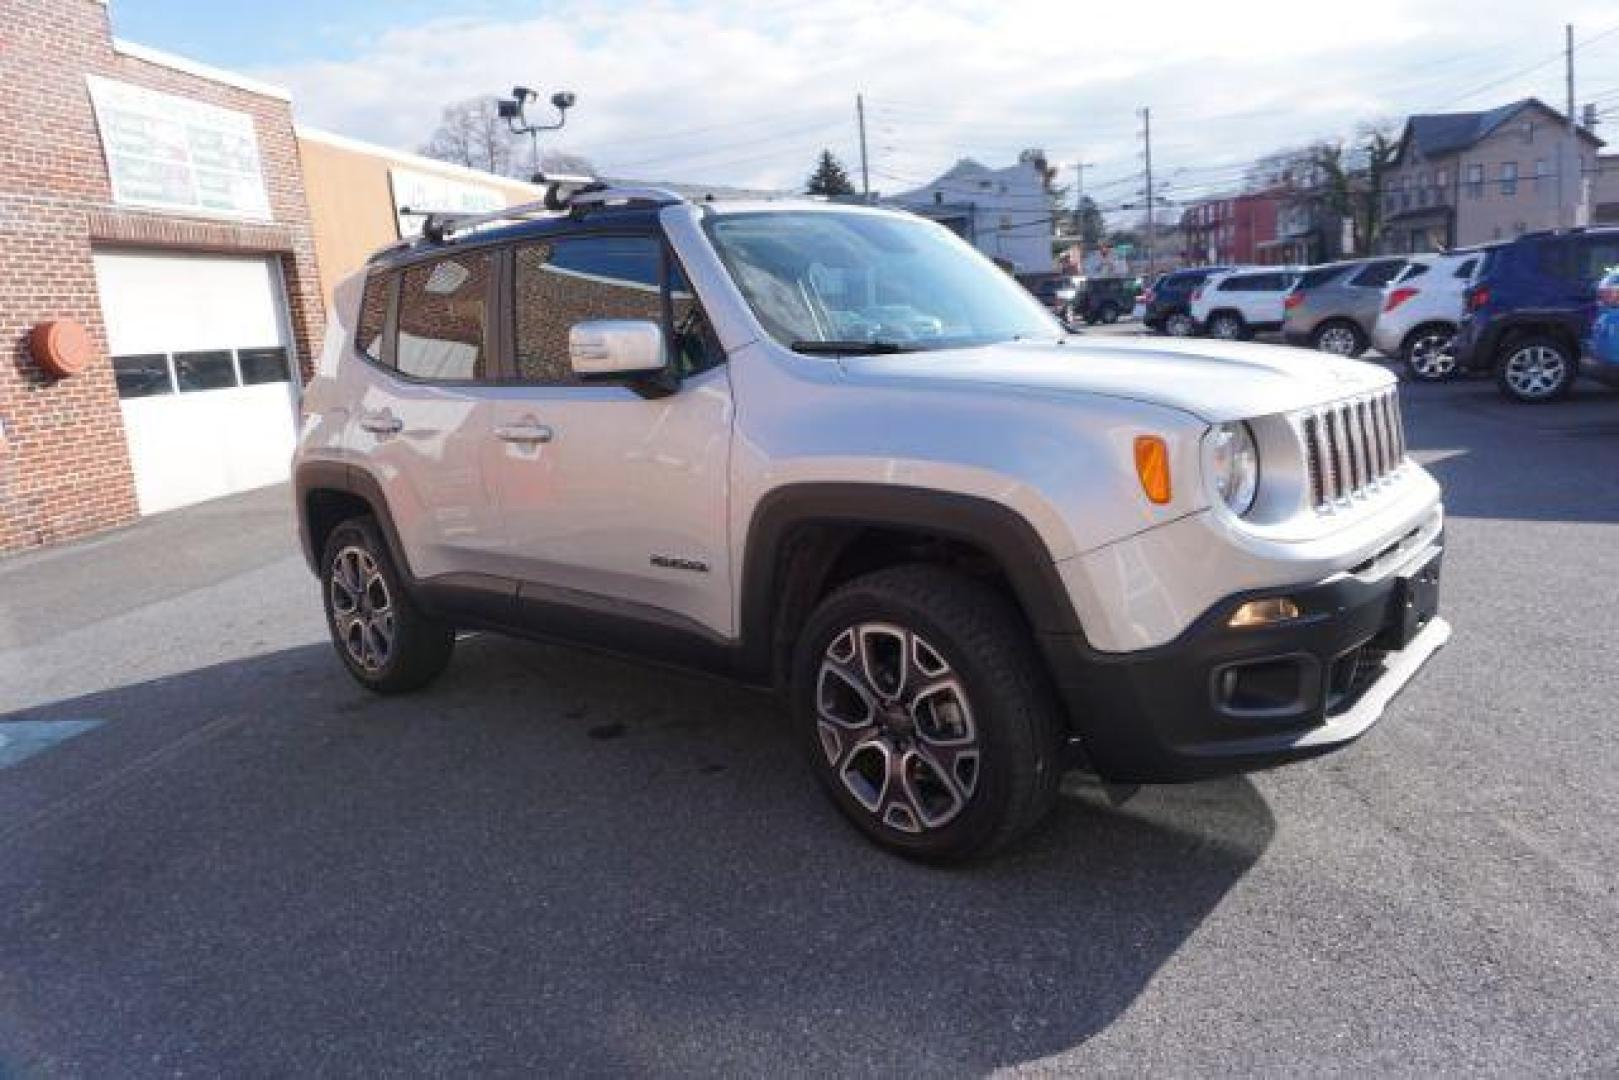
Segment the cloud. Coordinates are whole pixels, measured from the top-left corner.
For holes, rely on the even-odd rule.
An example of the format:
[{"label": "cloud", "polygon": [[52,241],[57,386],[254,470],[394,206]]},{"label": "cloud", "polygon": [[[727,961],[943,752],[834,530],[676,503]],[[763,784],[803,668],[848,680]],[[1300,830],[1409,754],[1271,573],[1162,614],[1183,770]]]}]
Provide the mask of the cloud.
[{"label": "cloud", "polygon": [[[1351,6],[1287,3],[989,4],[942,0],[777,0],[748,6],[709,0],[656,0],[629,8],[581,3],[548,4],[542,16],[453,18],[385,29],[342,61],[319,61],[254,72],[293,88],[302,121],[406,149],[425,142],[444,103],[521,84],[577,91],[580,103],[550,145],[594,160],[608,175],[796,188],[824,145],[857,171],[855,93],[866,94],[873,188],[899,190],[925,182],[962,155],[1003,164],[1025,147],[1041,146],[1055,162],[1090,161],[1086,179],[1104,205],[1135,197],[1140,105],[1152,105],[1155,166],[1171,192],[1190,198],[1236,181],[1240,164],[1277,147],[1351,133],[1359,122],[1445,108],[1484,107],[1530,93],[1561,101],[1561,20],[1513,0],[1360,0]],[[1581,56],[1594,91],[1619,57],[1618,33]],[[1587,4],[1567,12],[1591,37],[1614,21],[1611,5]]]}]

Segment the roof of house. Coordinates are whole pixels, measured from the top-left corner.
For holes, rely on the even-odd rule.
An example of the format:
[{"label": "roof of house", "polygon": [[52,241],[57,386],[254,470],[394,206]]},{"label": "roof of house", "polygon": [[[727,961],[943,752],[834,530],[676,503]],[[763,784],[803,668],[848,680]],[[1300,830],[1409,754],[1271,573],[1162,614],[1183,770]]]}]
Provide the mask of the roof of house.
[{"label": "roof of house", "polygon": [[[1408,119],[1402,140],[1401,159],[1413,142],[1424,157],[1430,158],[1456,152],[1467,148],[1487,137],[1527,109],[1537,108],[1551,115],[1560,123],[1565,122],[1562,115],[1537,98],[1529,97],[1490,110],[1471,112],[1411,115]],[[1604,142],[1581,127],[1579,132],[1589,141],[1599,146]]]}]

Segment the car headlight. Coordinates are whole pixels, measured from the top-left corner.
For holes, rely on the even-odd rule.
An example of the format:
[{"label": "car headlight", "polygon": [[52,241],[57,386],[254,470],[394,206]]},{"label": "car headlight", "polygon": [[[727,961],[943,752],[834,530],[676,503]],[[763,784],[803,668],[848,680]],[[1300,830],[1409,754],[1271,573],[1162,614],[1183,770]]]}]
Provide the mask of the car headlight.
[{"label": "car headlight", "polygon": [[1260,472],[1259,452],[1252,433],[1246,423],[1223,423],[1213,426],[1204,440],[1204,462],[1206,475],[1211,481],[1215,491],[1229,509],[1239,516],[1245,515],[1252,509],[1257,497]]}]

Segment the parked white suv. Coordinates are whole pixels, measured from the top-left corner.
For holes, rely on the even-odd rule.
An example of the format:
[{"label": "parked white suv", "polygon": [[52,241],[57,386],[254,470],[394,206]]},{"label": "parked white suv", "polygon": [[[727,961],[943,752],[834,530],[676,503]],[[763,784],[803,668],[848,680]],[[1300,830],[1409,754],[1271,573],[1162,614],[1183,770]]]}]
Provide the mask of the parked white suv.
[{"label": "parked white suv", "polygon": [[1212,275],[1193,291],[1189,303],[1189,313],[1199,328],[1210,336],[1226,340],[1246,340],[1258,332],[1277,331],[1283,326],[1285,316],[1284,301],[1298,276],[1294,269],[1277,267],[1236,269]]},{"label": "parked white suv", "polygon": [[1379,368],[1273,348],[1072,338],[1013,280],[941,226],[899,212],[817,203],[693,204],[657,191],[582,191],[561,215],[513,210],[514,225],[471,230],[477,219],[430,222],[426,238],[387,250],[338,288],[325,352],[309,388],[295,470],[298,517],[339,657],[360,684],[383,693],[421,688],[445,668],[459,627],[582,643],[706,668],[782,691],[813,770],[839,808],[872,839],[910,856],[953,859],[997,848],[1032,827],[1053,804],[1061,771],[1080,764],[1115,782],[1174,781],[1269,766],[1321,753],[1359,737],[1450,633],[1437,611],[1443,516],[1436,482],[1407,458],[1394,381]]},{"label": "parked white suv", "polygon": [[1372,345],[1385,356],[1402,360],[1413,380],[1436,381],[1452,377],[1458,371],[1452,344],[1464,310],[1466,292],[1483,258],[1481,250],[1466,250],[1444,254],[1411,256],[1406,268],[1383,289],[1383,303],[1372,334]]}]

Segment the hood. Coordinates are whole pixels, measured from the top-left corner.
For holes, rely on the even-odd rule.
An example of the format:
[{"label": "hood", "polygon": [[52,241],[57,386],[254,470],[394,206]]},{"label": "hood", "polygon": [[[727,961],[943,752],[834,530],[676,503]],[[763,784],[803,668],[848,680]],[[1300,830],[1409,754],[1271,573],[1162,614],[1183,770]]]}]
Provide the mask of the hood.
[{"label": "hood", "polygon": [[1381,367],[1297,348],[1261,344],[1138,338],[1069,338],[1064,344],[1019,342],[975,348],[847,358],[841,362],[849,381],[890,383],[897,380],[1097,395],[1139,401],[1178,409],[1210,422],[1230,421],[1293,411],[1389,386],[1396,379]]}]

